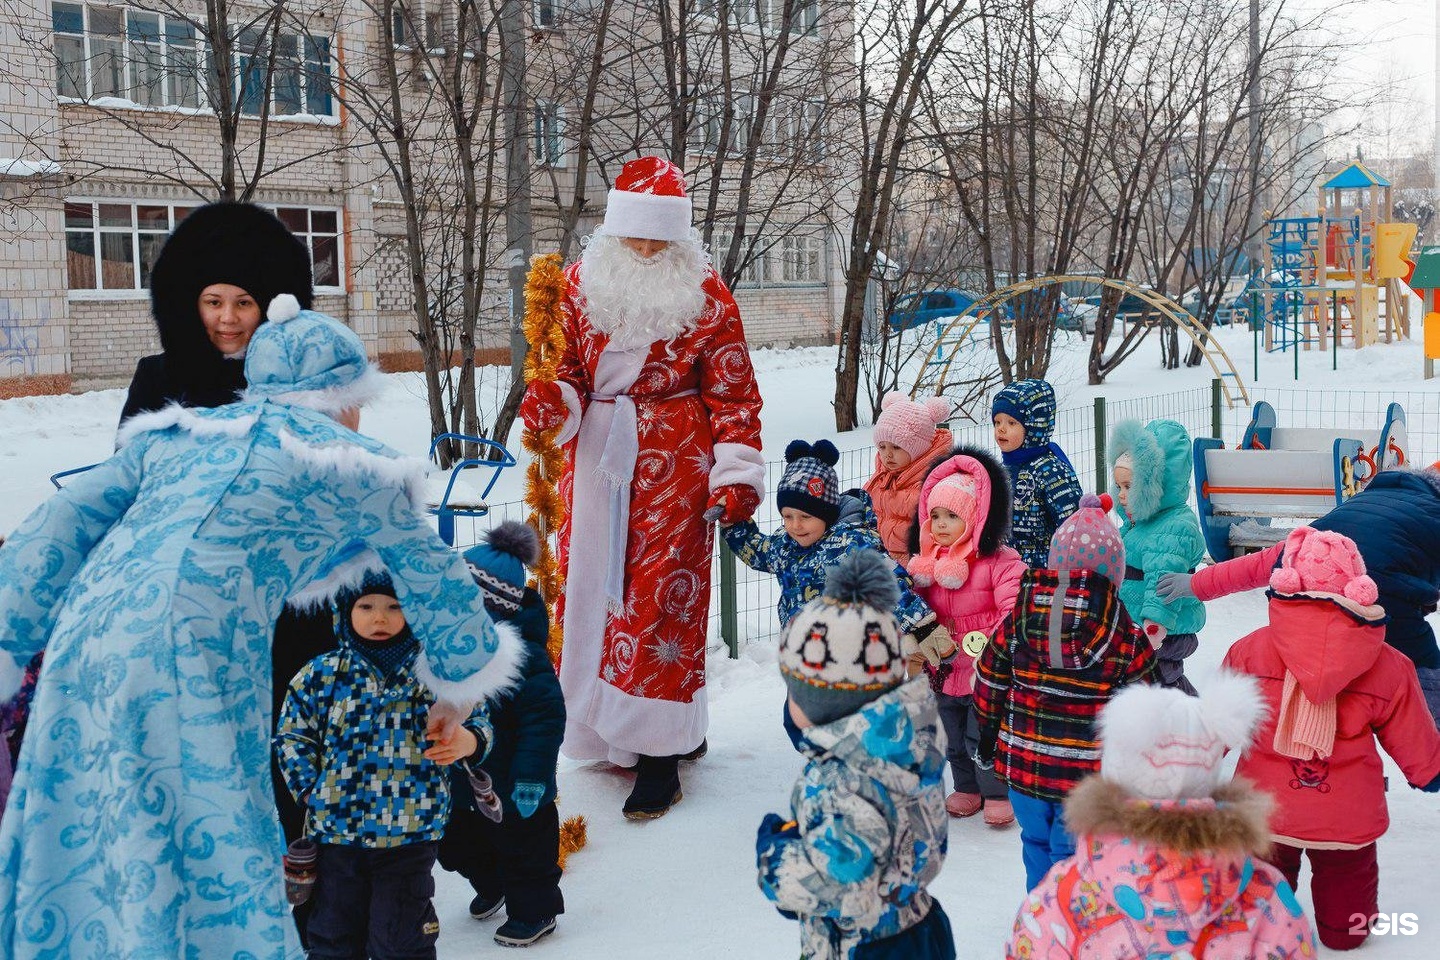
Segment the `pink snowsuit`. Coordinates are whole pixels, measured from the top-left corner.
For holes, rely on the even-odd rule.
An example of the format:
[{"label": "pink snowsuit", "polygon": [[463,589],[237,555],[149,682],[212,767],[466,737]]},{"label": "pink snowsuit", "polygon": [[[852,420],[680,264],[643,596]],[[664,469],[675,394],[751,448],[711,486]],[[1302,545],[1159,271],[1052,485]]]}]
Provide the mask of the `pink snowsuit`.
[{"label": "pink snowsuit", "polygon": [[[990,514],[992,488],[988,473],[978,461],[967,455],[954,456],[934,468],[926,478],[919,497],[920,551],[907,566],[915,582],[915,592],[925,600],[957,644],[973,630],[991,637],[1016,604],[1021,579],[1027,568],[1017,551],[1004,545],[983,557],[975,553]],[[929,519],[931,490],[942,480],[956,474],[965,474],[974,482],[976,510],[965,540],[947,547],[934,542]],[[962,651],[956,656],[952,671],[944,682],[942,692],[952,697],[973,694],[976,659]]]}]

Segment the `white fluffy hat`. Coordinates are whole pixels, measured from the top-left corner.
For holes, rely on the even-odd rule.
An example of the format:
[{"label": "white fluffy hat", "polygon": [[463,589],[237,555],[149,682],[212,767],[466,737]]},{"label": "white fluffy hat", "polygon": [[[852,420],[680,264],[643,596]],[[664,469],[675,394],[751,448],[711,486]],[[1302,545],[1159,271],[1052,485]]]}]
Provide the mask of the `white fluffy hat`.
[{"label": "white fluffy hat", "polygon": [[1245,750],[1266,710],[1257,682],[1249,676],[1223,671],[1207,684],[1203,697],[1191,697],[1178,690],[1136,685],[1123,690],[1102,711],[1099,722],[1102,745],[1101,775],[1136,796],[1152,801],[1209,798],[1220,784],[1222,759],[1228,750]]}]

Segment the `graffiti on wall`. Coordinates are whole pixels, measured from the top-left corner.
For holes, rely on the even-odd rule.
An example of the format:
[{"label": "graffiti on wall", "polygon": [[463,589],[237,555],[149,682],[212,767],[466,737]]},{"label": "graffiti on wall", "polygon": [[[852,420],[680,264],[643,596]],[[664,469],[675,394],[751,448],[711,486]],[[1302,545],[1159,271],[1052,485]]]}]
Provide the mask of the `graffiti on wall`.
[{"label": "graffiti on wall", "polygon": [[40,339],[40,326],[11,313],[11,300],[0,298],[0,377],[11,377],[33,375],[38,372],[38,358]]}]

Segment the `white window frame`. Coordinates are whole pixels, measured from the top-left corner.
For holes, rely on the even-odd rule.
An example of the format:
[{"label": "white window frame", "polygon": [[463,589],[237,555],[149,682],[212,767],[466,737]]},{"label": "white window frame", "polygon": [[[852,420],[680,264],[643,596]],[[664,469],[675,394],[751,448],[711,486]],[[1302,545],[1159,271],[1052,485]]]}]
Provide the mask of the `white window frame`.
[{"label": "white window frame", "polygon": [[[134,198],[79,196],[64,198],[63,205],[88,205],[92,208],[90,228],[63,226],[65,243],[67,300],[141,300],[150,298],[149,286],[140,286],[140,235],[168,237],[178,222],[175,216],[176,209],[196,209],[204,203],[200,200],[139,200]],[[313,221],[313,212],[333,212],[336,217],[335,243],[337,284],[316,284],[314,290],[317,295],[346,295],[345,216],[343,208],[324,205],[269,205],[263,205],[271,211],[305,209],[308,221]],[[132,287],[102,287],[102,236],[107,234],[127,234],[130,242]],[[87,232],[92,239],[93,287],[69,288],[69,236]],[[144,229],[139,225],[137,207],[169,207],[169,225],[166,230]],[[130,207],[130,227],[99,225],[99,208],[102,204]],[[292,231],[305,244],[314,269],[314,238],[333,236],[329,232],[308,229],[304,232]]]},{"label": "white window frame", "polygon": [[824,236],[790,235],[782,238],[780,245],[780,275],[774,282],[787,286],[821,286],[825,285],[826,241]]},{"label": "white window frame", "polygon": [[687,138],[687,150],[691,155],[702,156],[714,155],[721,150],[720,135],[722,113],[717,96],[704,94],[695,97],[695,105]]},{"label": "white window frame", "polygon": [[531,17],[532,28],[536,30],[548,30],[555,29],[558,24],[558,3],[554,0],[532,0]]},{"label": "white window frame", "polygon": [[565,141],[565,109],[559,102],[536,98],[533,102],[531,132],[534,164],[539,167],[561,169],[567,167],[568,153]]},{"label": "white window frame", "polygon": [[[192,21],[130,6],[60,0],[63,7],[80,7],[82,33],[55,30],[56,2],[51,2],[51,34],[56,62],[56,100],[63,104],[86,104],[104,98],[114,99],[116,108],[212,114],[209,96],[211,69],[207,46]],[[334,35],[286,33],[281,37],[294,43],[301,113],[279,113],[274,106],[279,86],[272,82],[270,119],[304,122],[338,123],[339,114],[338,100],[329,88],[329,78],[334,78],[336,68]],[[158,53],[160,61],[160,104],[136,98],[141,71],[150,55]],[[98,42],[115,47],[120,52],[111,54],[118,62],[111,75],[115,91],[96,92],[96,66],[104,52],[95,50]],[[311,113],[310,77],[317,67],[323,69],[327,88],[321,95],[329,101],[327,113]],[[120,16],[119,34],[97,34],[92,24],[95,11],[113,11]],[[245,72],[241,67],[241,57],[249,56],[237,50],[235,75],[230,80],[238,98],[243,94]],[[62,91],[62,77],[78,73],[83,86],[78,97]],[[147,37],[140,37],[131,20],[153,20],[158,28]],[[72,48],[78,40],[80,62],[61,58],[62,40]],[[194,97],[180,96],[178,91],[184,83],[192,85],[185,88]],[[63,63],[72,63],[74,69],[67,71]],[[322,46],[321,56],[310,56]],[[256,113],[241,114],[253,118]]]}]

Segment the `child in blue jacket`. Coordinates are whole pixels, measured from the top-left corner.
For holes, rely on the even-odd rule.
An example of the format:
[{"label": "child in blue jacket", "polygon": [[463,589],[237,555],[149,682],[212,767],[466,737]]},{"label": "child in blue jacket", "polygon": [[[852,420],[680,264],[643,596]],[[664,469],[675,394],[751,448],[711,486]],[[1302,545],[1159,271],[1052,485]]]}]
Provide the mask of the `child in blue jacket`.
[{"label": "child in blue jacket", "polygon": [[504,909],[507,917],[494,936],[496,943],[512,947],[529,946],[555,930],[557,915],[564,911],[558,862],[560,822],[556,803],[556,765],[567,717],[562,691],[548,653],[549,620],[546,605],[537,590],[526,586],[526,567],[533,566],[539,554],[539,539],[528,525],[510,520],[490,530],[485,542],[466,551],[463,556],[485,598],[485,608],[498,627],[518,629],[525,652],[519,685],[491,701],[489,716],[494,732],[493,748],[480,766],[491,780],[502,817],[498,822],[483,813],[462,772],[452,775],[456,801],[438,854],[441,866],[465,876],[477,894],[469,907],[473,918],[484,921]]},{"label": "child in blue jacket", "polygon": [[1188,504],[1193,464],[1190,436],[1182,424],[1172,420],[1126,420],[1114,427],[1109,444],[1114,499],[1122,508],[1126,570],[1119,594],[1132,620],[1143,628],[1157,654],[1161,684],[1194,696],[1198,694],[1184,675],[1184,660],[1199,648],[1198,632],[1207,621],[1203,604],[1192,596],[1167,602],[1158,595],[1158,582],[1165,574],[1193,574],[1206,549],[1197,516]]},{"label": "child in blue jacket", "polygon": [[1011,480],[1013,507],[1009,545],[1018,551],[1031,569],[1045,568],[1051,541],[1057,528],[1077,510],[1082,492],[1076,472],[1061,448],[1052,441],[1056,418],[1056,399],[1052,385],[1041,379],[1016,380],[998,392],[992,404],[992,418],[996,442]]},{"label": "child in blue jacket", "polygon": [[786,630],[778,659],[788,692],[787,710],[797,727],[797,747],[806,758],[805,770],[791,792],[790,820],[769,813],[757,831],[757,869],[760,888],[783,914],[801,922],[801,955],[812,960],[854,960],[861,957],[894,960],[954,960],[956,953],[948,917],[927,889],[940,872],[947,849],[948,819],[944,804],[944,742],[933,694],[925,678],[906,679],[906,661],[899,653],[900,632],[892,614],[897,590],[886,555],[859,550],[844,557],[831,571],[823,598],[809,603]]},{"label": "child in blue jacket", "polygon": [[[828,569],[852,551],[871,549],[886,554],[869,496],[859,489],[840,493],[835,467],[840,454],[831,442],[823,439],[813,444],[793,440],[786,448],[786,468],[775,497],[783,520],[783,530],[763,536],[752,519],[722,528],[724,537],[740,561],[753,569],[774,574],[782,588],[777,610],[782,630],[806,603],[822,594]],[[901,593],[895,611],[903,632],[922,637],[937,624],[933,612],[912,589],[912,580],[901,565],[891,563]]]},{"label": "child in blue jacket", "polygon": [[369,573],[358,588],[340,592],[335,601],[338,650],[316,657],[291,681],[274,741],[285,782],[301,807],[307,808],[306,832],[320,847],[308,932],[309,958],[395,957],[434,958],[439,925],[433,905],[433,868],[450,809],[449,765],[463,759],[478,764],[490,747],[493,731],[482,706],[448,739],[436,739],[440,726],[427,727],[429,708],[435,699],[420,680],[419,641],[410,630],[388,574]]}]

